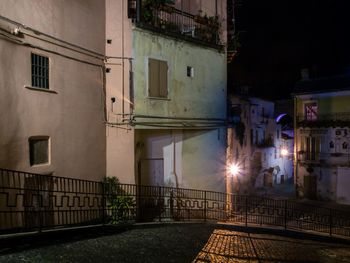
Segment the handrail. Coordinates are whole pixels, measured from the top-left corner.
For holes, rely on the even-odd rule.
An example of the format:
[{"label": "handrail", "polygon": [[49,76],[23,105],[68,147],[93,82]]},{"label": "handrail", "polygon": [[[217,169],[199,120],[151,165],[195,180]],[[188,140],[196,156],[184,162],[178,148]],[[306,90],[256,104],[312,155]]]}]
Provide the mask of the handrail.
[{"label": "handrail", "polygon": [[111,185],[106,181],[92,181],[23,172],[0,168],[0,233],[27,231],[39,231],[52,228],[126,221],[153,221],[172,220],[177,221],[204,220],[226,221],[234,224],[241,223],[247,226],[254,225],[265,225],[295,230],[305,230],[334,235],[350,237],[350,209],[345,211],[331,208],[312,205],[289,200],[279,200],[257,196],[239,195],[210,191],[158,186],[149,186],[130,184],[119,184]]}]

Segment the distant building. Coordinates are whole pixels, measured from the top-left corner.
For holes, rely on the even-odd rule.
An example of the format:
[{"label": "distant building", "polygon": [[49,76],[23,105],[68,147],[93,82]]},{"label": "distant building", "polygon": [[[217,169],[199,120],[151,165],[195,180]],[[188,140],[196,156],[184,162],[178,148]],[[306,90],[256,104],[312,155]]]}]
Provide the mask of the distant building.
[{"label": "distant building", "polygon": [[270,101],[258,98],[245,96],[232,96],[230,100],[231,104],[230,108],[232,121],[232,128],[228,128],[228,163],[238,164],[240,171],[237,176],[233,176],[231,183],[228,183],[228,191],[243,193],[255,193],[257,188],[268,187],[272,187],[278,184],[284,184],[293,177],[292,161],[293,137],[283,134],[281,125],[277,124],[274,115],[274,103]]},{"label": "distant building", "polygon": [[[327,200],[335,201],[341,203],[350,204],[350,193],[348,189],[350,184],[350,119],[350,90],[347,85],[349,81],[347,77],[319,79],[300,83],[299,92],[295,94],[295,151],[296,155],[295,162],[295,177],[298,196],[312,199]],[[328,89],[323,89],[328,85]]]}]

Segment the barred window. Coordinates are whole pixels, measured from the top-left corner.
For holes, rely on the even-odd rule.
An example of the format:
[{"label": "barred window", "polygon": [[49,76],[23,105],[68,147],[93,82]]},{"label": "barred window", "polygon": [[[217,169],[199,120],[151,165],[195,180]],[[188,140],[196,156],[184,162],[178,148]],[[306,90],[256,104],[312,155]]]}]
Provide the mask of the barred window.
[{"label": "barred window", "polygon": [[48,57],[41,56],[33,53],[31,53],[31,69],[32,83],[32,87],[47,89],[49,89],[49,61]]},{"label": "barred window", "polygon": [[45,164],[49,162],[49,137],[43,137],[39,136],[41,137],[30,137],[29,140],[29,146],[30,162],[31,167],[32,165]]}]

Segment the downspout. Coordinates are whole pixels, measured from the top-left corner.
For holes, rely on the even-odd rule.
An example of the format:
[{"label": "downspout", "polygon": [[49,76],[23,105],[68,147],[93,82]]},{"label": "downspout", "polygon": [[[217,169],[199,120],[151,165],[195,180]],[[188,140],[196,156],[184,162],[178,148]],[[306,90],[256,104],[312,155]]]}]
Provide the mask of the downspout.
[{"label": "downspout", "polygon": [[175,187],[177,188],[179,187],[178,182],[178,177],[176,173],[176,143],[175,138],[174,131],[172,131],[173,149],[173,158],[172,173],[173,177],[174,175],[175,181]]}]

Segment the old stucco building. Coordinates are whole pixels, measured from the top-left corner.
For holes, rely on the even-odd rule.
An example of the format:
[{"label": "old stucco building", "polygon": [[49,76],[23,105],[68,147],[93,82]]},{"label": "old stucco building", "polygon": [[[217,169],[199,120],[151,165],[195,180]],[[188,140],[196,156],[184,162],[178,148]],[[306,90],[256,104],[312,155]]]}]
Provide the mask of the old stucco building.
[{"label": "old stucco building", "polygon": [[225,144],[226,92],[226,56],[224,47],[226,28],[226,1],[216,1],[206,0],[202,1],[178,0],[171,4],[151,8],[140,1],[117,1],[107,0],[106,5],[106,47],[107,65],[110,69],[106,76],[107,90],[106,105],[109,125],[107,129],[107,176],[116,176],[123,182],[151,185],[198,188],[221,191],[225,191]]},{"label": "old stucco building", "polygon": [[232,126],[228,128],[228,157],[227,162],[238,167],[238,171],[234,174],[229,174],[229,178],[227,186],[227,192],[241,193],[244,194],[252,193],[256,194],[258,189],[264,188],[269,189],[277,185],[292,182],[293,175],[292,162],[293,140],[284,136],[281,125],[276,122],[274,111],[274,102],[256,97],[250,97],[246,95],[236,96],[230,98],[230,106]]},{"label": "old stucco building", "polygon": [[107,0],[41,1],[23,1],[1,1],[0,6],[1,94],[0,167],[10,169],[67,177],[99,180],[106,176],[116,176],[124,183],[198,188],[221,191],[225,191],[226,97],[226,1],[190,0],[165,1],[165,5],[150,1]]},{"label": "old stucco building", "polygon": [[86,0],[64,1],[47,0],[43,1],[6,1],[0,1],[0,52],[1,62],[0,79],[0,167],[36,173],[94,180],[100,180],[105,176],[106,164],[106,131],[103,111],[104,105],[103,98],[105,38],[105,1]]},{"label": "old stucco building", "polygon": [[[333,201],[346,204],[350,204],[350,196],[348,188],[350,171],[349,146],[350,135],[349,124],[350,120],[349,116],[350,108],[349,104],[350,92],[348,86],[349,78],[333,78],[317,79],[302,83],[305,91],[299,93],[295,94],[295,170],[295,181],[298,195],[305,198]],[[316,91],[306,91],[309,87],[323,87],[328,85],[328,89]]]}]

